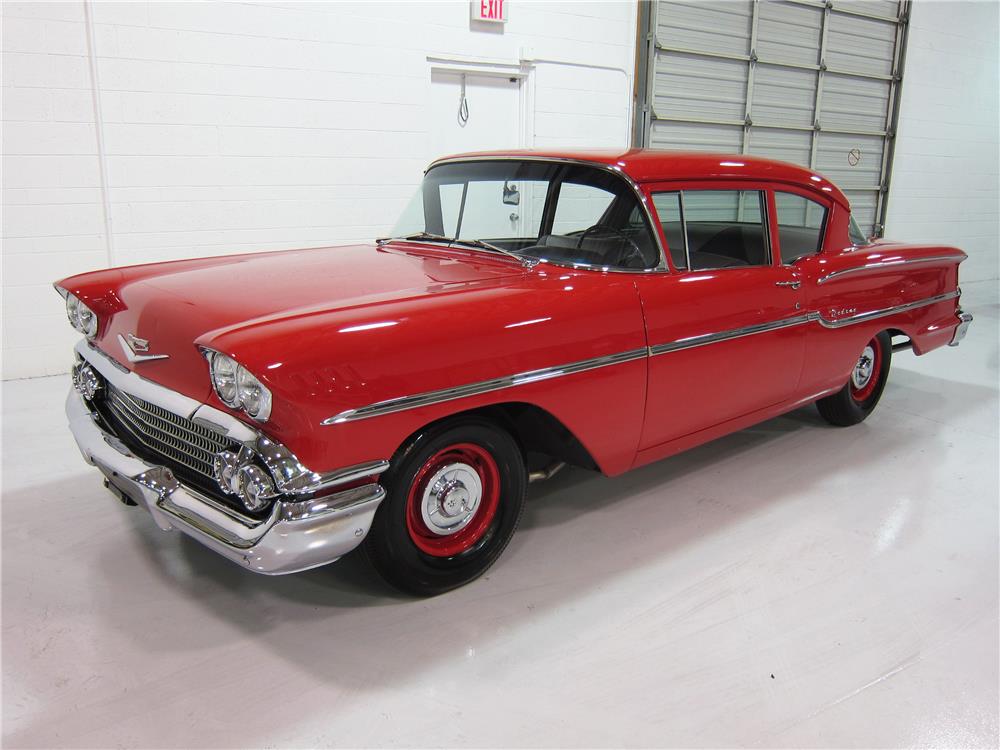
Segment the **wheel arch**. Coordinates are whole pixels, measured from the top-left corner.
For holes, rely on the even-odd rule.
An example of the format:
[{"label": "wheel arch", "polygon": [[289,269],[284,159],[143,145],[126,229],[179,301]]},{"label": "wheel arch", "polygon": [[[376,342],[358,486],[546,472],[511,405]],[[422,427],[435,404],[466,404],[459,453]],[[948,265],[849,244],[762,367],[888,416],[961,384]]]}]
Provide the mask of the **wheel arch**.
[{"label": "wheel arch", "polygon": [[520,448],[524,457],[531,452],[546,454],[558,460],[587,469],[601,471],[601,467],[576,435],[560,420],[549,411],[532,403],[519,401],[506,401],[454,412],[431,421],[409,434],[397,448],[397,454],[423,435],[446,423],[465,418],[479,418],[494,424],[510,433]]}]

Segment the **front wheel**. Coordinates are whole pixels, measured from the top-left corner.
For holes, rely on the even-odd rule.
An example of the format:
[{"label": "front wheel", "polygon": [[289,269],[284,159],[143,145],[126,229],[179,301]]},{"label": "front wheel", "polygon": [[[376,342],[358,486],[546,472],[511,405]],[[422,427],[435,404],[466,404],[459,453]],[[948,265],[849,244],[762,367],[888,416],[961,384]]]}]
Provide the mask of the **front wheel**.
[{"label": "front wheel", "polygon": [[392,468],[382,477],[387,493],[363,546],[374,567],[388,583],[407,593],[423,596],[436,595],[470,582],[485,572],[500,556],[517,527],[523,508],[528,477],[520,449],[510,434],[490,423],[476,418],[446,423],[418,436],[394,457]]},{"label": "front wheel", "polygon": [[815,402],[821,415],[830,423],[839,426],[850,426],[861,422],[873,411],[881,396],[889,373],[892,351],[891,338],[889,334],[883,331],[875,336],[863,349],[844,388],[832,395]]}]

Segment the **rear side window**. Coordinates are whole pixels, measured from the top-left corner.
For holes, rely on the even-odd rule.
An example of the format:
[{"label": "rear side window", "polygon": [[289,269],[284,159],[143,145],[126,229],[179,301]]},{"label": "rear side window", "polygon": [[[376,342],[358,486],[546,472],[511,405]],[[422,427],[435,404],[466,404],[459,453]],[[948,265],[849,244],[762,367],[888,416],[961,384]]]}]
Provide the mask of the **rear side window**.
[{"label": "rear side window", "polygon": [[775,191],[775,200],[777,213],[778,233],[782,263],[789,264],[800,258],[813,254],[822,248],[823,232],[826,222],[827,208],[817,202],[797,194]]},{"label": "rear side window", "polygon": [[653,193],[653,198],[675,266],[680,269],[700,270],[769,265],[770,258],[765,219],[766,213],[764,192],[755,190],[685,190],[678,192]]}]

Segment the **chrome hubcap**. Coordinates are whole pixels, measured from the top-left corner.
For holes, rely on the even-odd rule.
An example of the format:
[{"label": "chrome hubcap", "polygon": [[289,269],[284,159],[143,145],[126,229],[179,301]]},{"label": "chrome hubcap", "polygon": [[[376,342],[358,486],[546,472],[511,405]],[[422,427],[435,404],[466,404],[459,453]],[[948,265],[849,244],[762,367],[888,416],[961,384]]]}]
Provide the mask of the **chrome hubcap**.
[{"label": "chrome hubcap", "polygon": [[872,346],[868,345],[863,351],[852,373],[851,379],[854,388],[859,390],[864,388],[869,382],[874,374],[873,369],[875,358],[875,352]]},{"label": "chrome hubcap", "polygon": [[472,466],[460,462],[447,465],[434,474],[428,482],[422,498],[421,509],[422,518],[429,530],[438,535],[445,536],[455,533],[467,525],[474,516],[482,498],[482,483],[478,473]]}]

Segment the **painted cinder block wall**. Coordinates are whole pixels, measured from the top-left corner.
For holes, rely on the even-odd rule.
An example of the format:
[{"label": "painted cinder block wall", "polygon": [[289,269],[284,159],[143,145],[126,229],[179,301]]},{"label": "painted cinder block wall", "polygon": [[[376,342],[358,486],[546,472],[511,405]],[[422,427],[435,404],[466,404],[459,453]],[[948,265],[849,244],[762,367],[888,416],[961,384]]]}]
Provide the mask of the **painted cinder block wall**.
[{"label": "painted cinder block wall", "polygon": [[898,240],[941,242],[961,247],[970,255],[960,268],[961,282],[998,278],[1000,235],[1000,63],[1000,4],[992,0],[980,2],[915,0],[912,9],[885,235]]},{"label": "painted cinder block wall", "polygon": [[[323,245],[370,239],[391,225],[433,153],[429,55],[498,61],[547,60],[532,67],[519,143],[483,143],[479,146],[625,145],[631,117],[629,106],[635,50],[634,2],[513,3],[503,32],[470,22],[468,3],[231,4],[227,3],[3,3],[2,377],[15,378],[66,372],[74,339],[50,284],[56,278],[99,267],[243,251]],[[942,241],[960,245],[972,256],[962,269],[963,281],[997,277],[997,4],[917,1],[914,6],[887,230],[888,237]]]},{"label": "painted cinder block wall", "polygon": [[501,29],[471,22],[469,3],[388,2],[251,4],[235,3],[3,3],[3,378],[14,378],[67,372],[76,335],[67,324],[52,280],[93,268],[241,251],[327,245],[371,239],[390,228],[434,154],[428,55],[516,63],[528,57],[537,60],[529,75],[517,142],[482,142],[477,148],[588,144],[612,147],[627,146],[635,48],[635,6],[632,2],[517,3],[508,8],[509,22]]}]

